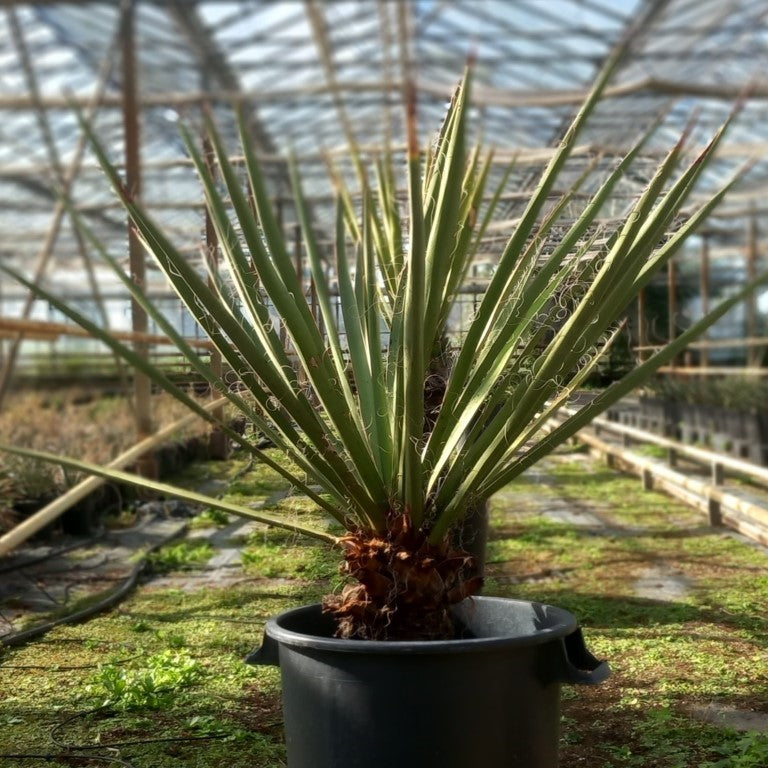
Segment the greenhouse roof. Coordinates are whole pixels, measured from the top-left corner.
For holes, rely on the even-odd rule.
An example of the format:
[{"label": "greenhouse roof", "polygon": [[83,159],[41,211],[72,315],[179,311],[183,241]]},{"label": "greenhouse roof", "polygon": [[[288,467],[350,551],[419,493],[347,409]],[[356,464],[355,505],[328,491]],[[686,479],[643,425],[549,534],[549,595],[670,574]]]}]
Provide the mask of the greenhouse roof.
[{"label": "greenhouse roof", "polygon": [[82,137],[75,111],[86,114],[116,160],[125,157],[126,114],[140,113],[141,191],[145,202],[193,255],[203,253],[202,197],[179,134],[179,121],[197,126],[203,106],[211,106],[236,152],[230,105],[245,104],[255,144],[270,169],[276,198],[288,197],[285,157],[289,150],[298,155],[319,229],[331,226],[334,199],[327,178],[329,158],[348,172],[350,141],[358,144],[366,158],[403,145],[403,94],[408,81],[416,84],[422,141],[434,134],[469,57],[476,59],[472,119],[476,137],[496,151],[496,175],[514,158],[513,182],[508,185],[499,222],[491,234],[501,240],[513,226],[527,187],[535,182],[537,168],[548,159],[607,55],[629,35],[630,50],[571,159],[568,173],[581,174],[588,163],[607,168],[656,121],[662,121],[647,149],[648,161],[639,163],[614,202],[618,210],[638,193],[651,169],[688,126],[692,148],[701,146],[742,97],[746,103],[703,187],[712,187],[746,162],[753,164],[710,227],[724,241],[743,239],[748,216],[763,213],[768,151],[768,5],[762,0],[378,0],[144,0],[134,3],[68,1],[6,4],[0,15],[0,201],[0,257],[40,277],[83,291],[83,246],[58,199],[58,189],[70,187],[79,210],[112,248],[125,249],[125,221]]}]

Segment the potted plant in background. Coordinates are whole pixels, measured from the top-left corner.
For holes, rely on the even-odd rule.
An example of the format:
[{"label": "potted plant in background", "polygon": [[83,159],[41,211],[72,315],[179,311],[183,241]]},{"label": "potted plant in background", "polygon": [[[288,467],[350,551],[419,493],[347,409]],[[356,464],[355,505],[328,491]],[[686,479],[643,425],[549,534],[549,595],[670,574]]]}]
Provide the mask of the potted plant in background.
[{"label": "potted plant in background", "polygon": [[[291,169],[295,204],[318,301],[320,320],[313,315],[270,200],[261,168],[240,120],[247,183],[243,183],[210,119],[206,125],[222,182],[218,183],[189,132],[184,138],[200,177],[229,276],[201,277],[126,190],[90,127],[91,143],[144,244],[240,381],[233,390],[198,356],[81,222],[82,231],[194,368],[291,461],[282,463],[224,424],[218,428],[313,499],[346,532],[335,534],[80,461],[9,446],[1,448],[181,496],[331,541],[339,547],[350,582],[340,594],[269,620],[264,646],[251,660],[281,665],[289,767],[389,766],[553,768],[557,761],[559,683],[603,680],[609,670],[586,651],[573,616],[552,606],[475,596],[482,583],[453,533],[469,509],[509,483],[668,361],[767,277],[745,288],[552,430],[549,419],[570,399],[617,337],[625,307],[723,198],[731,181],[680,223],[678,215],[724,134],[722,129],[691,164],[679,171],[684,141],[669,152],[618,228],[603,233],[597,214],[642,149],[643,140],[611,171],[575,217],[570,212],[583,177],[545,209],[580,130],[593,111],[618,60],[618,53],[604,69],[543,174],[499,260],[460,349],[451,353],[443,343],[448,317],[504,186],[500,184],[483,207],[491,160],[466,146],[469,77],[457,90],[432,151],[424,157],[418,147],[414,99],[408,102],[407,212],[400,211],[390,165],[380,164],[377,185],[369,184],[361,163],[360,205],[339,181],[334,255],[339,297],[334,299],[295,163]],[[103,341],[132,365],[209,421],[210,415],[159,370],[50,293],[3,268]],[[441,380],[436,408],[424,397],[430,372]],[[291,346],[289,355],[275,322],[278,317]]]},{"label": "potted plant in background", "polygon": [[645,417],[650,403],[656,404],[668,414],[669,434],[678,433],[683,442],[698,443],[761,465],[768,459],[768,384],[756,377],[730,376],[704,379],[690,378],[679,379],[669,376],[655,377],[647,383],[640,398],[641,417]]}]

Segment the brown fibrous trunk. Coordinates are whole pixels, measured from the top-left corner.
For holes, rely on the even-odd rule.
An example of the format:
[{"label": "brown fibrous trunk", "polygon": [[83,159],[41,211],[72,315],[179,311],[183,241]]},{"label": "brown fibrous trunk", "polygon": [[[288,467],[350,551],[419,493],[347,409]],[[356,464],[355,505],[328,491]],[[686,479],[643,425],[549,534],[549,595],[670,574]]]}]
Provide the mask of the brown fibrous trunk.
[{"label": "brown fibrous trunk", "polygon": [[447,541],[439,545],[432,545],[422,533],[414,529],[407,515],[398,515],[392,519],[385,535],[362,531],[351,533],[339,540],[346,553],[341,571],[350,577],[350,582],[340,594],[327,597],[324,603],[325,610],[337,618],[339,637],[375,640],[427,640],[451,638],[455,631],[450,615],[450,606],[480,591],[483,578],[470,575],[474,563],[471,555]]}]

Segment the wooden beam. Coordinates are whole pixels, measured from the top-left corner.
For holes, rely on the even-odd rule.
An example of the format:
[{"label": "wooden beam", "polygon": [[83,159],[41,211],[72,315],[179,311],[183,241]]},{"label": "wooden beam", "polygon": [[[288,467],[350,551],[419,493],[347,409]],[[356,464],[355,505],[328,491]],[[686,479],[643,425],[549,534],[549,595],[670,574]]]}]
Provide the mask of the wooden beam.
[{"label": "wooden beam", "polygon": [[[667,265],[668,308],[668,340],[671,344],[677,336],[677,279],[676,264],[673,258],[670,258]],[[675,360],[670,360],[670,367],[675,367]]]},{"label": "wooden beam", "polygon": [[[136,201],[140,198],[141,190],[140,126],[139,117],[135,23],[135,2],[130,1],[123,10],[121,43],[122,59],[122,96],[126,186],[130,196]],[[140,440],[152,434],[151,401],[151,382],[147,375],[135,370],[134,386],[135,412],[137,435]],[[135,229],[127,221],[129,267],[132,280],[143,290],[146,277],[144,250]],[[148,315],[136,299],[131,297],[132,330],[140,336],[148,332]],[[156,478],[157,468],[147,461],[140,467],[140,473]],[[134,341],[134,350],[145,359],[148,355],[148,347],[144,342]]]},{"label": "wooden beam", "polygon": [[[691,349],[721,349],[768,346],[768,337],[737,337],[739,338],[717,339],[710,339],[691,342],[687,347]],[[663,348],[663,344],[636,346],[636,351],[657,351]]]},{"label": "wooden beam", "polygon": [[[177,91],[147,93],[141,95],[140,106],[177,108],[199,106],[205,103],[231,104],[249,101],[262,104],[292,101],[298,98],[325,97],[333,92],[334,87],[327,83],[311,83],[285,88],[243,89],[222,89],[181,92]],[[628,83],[606,88],[604,99],[630,97],[639,93],[647,93],[671,96],[690,96],[734,102],[744,93],[740,85],[707,85],[654,78],[642,78]],[[477,85],[473,93],[473,104],[477,106],[518,107],[550,107],[579,106],[584,100],[588,92],[581,89],[555,90],[518,90],[500,89]],[[400,93],[404,83],[398,79],[387,81],[338,81],[336,86],[342,93],[359,94]],[[449,98],[455,87],[455,83],[430,81],[419,78],[418,91],[441,101]],[[41,104],[47,109],[70,109],[74,106],[85,106],[83,97],[74,96],[45,96]],[[29,95],[0,96],[0,110],[18,111],[31,109],[33,105]],[[749,93],[750,100],[768,100],[768,83],[757,83]],[[105,94],[98,102],[98,106],[108,108],[121,108],[120,95]]]},{"label": "wooden beam", "polygon": [[745,367],[711,366],[706,368],[698,366],[687,367],[687,366],[664,366],[658,369],[658,373],[666,373],[684,376],[754,376],[758,377],[763,376],[768,376],[768,368],[764,367],[759,367],[755,368]]},{"label": "wooden beam", "polygon": [[[93,338],[85,329],[71,324],[0,317],[0,336],[13,337],[21,333],[28,338],[48,340],[55,340],[62,336],[70,336],[84,338]],[[169,338],[161,334],[139,333],[132,331],[118,331],[110,330],[110,335],[117,339],[132,342],[138,342],[148,345],[168,345],[173,346],[174,342]],[[215,349],[212,342],[207,339],[188,338],[187,343],[191,346],[211,350]]]}]

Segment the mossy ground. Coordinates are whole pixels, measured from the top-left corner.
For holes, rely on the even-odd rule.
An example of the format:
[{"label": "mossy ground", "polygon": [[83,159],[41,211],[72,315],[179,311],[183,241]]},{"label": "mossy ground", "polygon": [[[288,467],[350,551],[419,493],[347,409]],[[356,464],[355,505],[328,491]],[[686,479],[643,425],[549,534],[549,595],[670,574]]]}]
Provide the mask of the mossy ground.
[{"label": "mossy ground", "polygon": [[[660,494],[642,492],[638,480],[608,471],[582,455],[572,453],[549,460],[494,500],[486,593],[552,602],[573,611],[581,619],[592,652],[611,661],[614,676],[601,687],[564,689],[562,765],[597,768],[764,768],[768,765],[768,735],[740,734],[700,721],[696,710],[709,705],[768,712],[768,556],[760,549],[704,526],[701,516]],[[6,650],[0,661],[0,767],[102,765],[128,765],[137,768],[247,768],[273,768],[284,765],[278,671],[244,665],[243,656],[258,644],[265,619],[291,606],[316,600],[339,585],[336,554],[327,546],[264,528],[245,541],[241,583],[192,591],[154,587],[151,580],[111,612],[79,625],[60,627],[18,650]],[[187,474],[189,484],[219,480],[229,483],[235,500],[266,501],[286,489],[280,477],[237,460],[223,464],[207,464]],[[638,597],[634,587],[645,572],[661,563],[687,579],[691,589],[672,602]],[[599,516],[601,527],[564,524],[541,514],[550,499]],[[192,547],[156,562],[161,571],[199,568],[200,548]],[[281,501],[294,515],[330,524],[303,500],[293,497]],[[205,525],[225,525],[214,517]]]},{"label": "mossy ground", "polygon": [[[660,494],[640,491],[639,480],[612,472],[584,458],[564,456],[546,463],[545,483],[536,481],[536,472],[514,486],[521,506],[508,510],[509,498],[494,505],[494,537],[490,545],[488,592],[553,603],[569,609],[580,618],[593,653],[610,661],[614,676],[598,688],[564,688],[564,721],[561,760],[563,766],[662,768],[740,768],[768,766],[768,733],[742,734],[702,722],[697,712],[721,709],[768,713],[768,556],[764,550],[705,525],[701,515]],[[685,594],[671,601],[638,597],[634,592],[639,578],[661,565],[691,586]],[[601,518],[606,526],[598,528],[565,525],[531,513],[531,507],[546,507],[546,498],[566,499]]]}]

